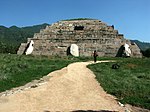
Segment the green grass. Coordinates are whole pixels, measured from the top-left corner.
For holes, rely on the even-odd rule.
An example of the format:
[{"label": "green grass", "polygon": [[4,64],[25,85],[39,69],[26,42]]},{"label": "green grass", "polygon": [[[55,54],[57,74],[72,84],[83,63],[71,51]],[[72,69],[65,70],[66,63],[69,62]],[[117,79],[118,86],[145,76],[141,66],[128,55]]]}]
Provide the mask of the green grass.
[{"label": "green grass", "polygon": [[150,59],[142,59],[124,58],[115,58],[119,61],[117,62],[120,66],[120,68],[118,69],[113,69],[111,68],[113,63],[103,63],[91,65],[87,66],[93,71],[96,76],[96,78],[100,83],[104,90],[111,94],[116,96],[120,102],[124,103],[128,103],[133,105],[145,108],[150,109]]},{"label": "green grass", "polygon": [[37,80],[51,72],[62,68],[67,66],[68,64],[79,61],[89,61],[94,59],[91,57],[76,57],[68,56],[64,57],[58,56],[36,56],[30,55],[30,56],[11,54],[0,54],[0,92],[2,92],[6,90],[10,90],[12,88],[22,86],[29,82],[30,82],[33,80]]},{"label": "green grass", "polygon": [[[114,62],[112,63],[103,63],[90,65],[88,66],[96,75],[97,80],[98,80],[103,88],[109,93],[116,96],[121,103],[127,103],[145,108],[150,109],[150,66],[149,68],[150,63],[150,59],[144,59],[122,58],[117,58],[99,57],[98,60],[116,60],[120,67],[119,69],[112,69],[111,67]],[[80,57],[76,58],[71,56],[67,57],[62,57],[56,56],[58,57],[42,56],[33,56],[17,55],[0,54],[0,92],[11,89],[12,88],[24,85],[29,82],[33,80],[38,79],[37,80],[51,72],[62,68],[66,66],[71,63],[79,61],[92,61],[94,57]]]},{"label": "green grass", "polygon": [[29,56],[21,55],[23,56],[10,54],[12,55],[4,54],[0,54],[0,92],[11,89],[11,88],[20,86],[24,85],[29,82],[36,79],[39,79],[45,75],[46,75],[51,72],[62,68],[66,66],[71,63],[79,60],[78,58],[68,57],[56,57],[38,56]]},{"label": "green grass", "polygon": [[12,88],[21,86],[26,84],[27,83],[37,79],[37,80],[51,72],[62,68],[66,66],[71,63],[79,61],[90,61],[94,59],[91,57],[80,57],[76,58],[71,56],[66,57],[56,56],[31,56],[33,55],[27,56],[23,55],[9,54],[0,54],[0,92],[2,92],[6,90],[10,90]]}]

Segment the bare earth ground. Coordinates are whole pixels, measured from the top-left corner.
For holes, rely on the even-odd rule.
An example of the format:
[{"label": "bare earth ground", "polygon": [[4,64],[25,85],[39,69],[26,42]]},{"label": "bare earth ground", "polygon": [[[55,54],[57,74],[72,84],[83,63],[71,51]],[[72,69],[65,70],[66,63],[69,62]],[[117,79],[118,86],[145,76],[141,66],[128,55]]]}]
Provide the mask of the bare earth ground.
[{"label": "bare earth ground", "polygon": [[126,108],[127,107],[121,107],[118,103],[113,96],[110,95],[105,92],[97,81],[96,82],[95,76],[87,67],[86,69],[86,65],[93,63],[91,62],[78,62],[76,63],[70,64],[69,66],[57,71],[56,71],[49,74],[47,75],[50,76],[49,80],[44,84],[37,87],[28,89],[9,95],[0,97],[0,112],[40,112],[61,111],[70,111],[85,110],[89,110],[98,111],[105,110],[114,111],[125,112]]}]

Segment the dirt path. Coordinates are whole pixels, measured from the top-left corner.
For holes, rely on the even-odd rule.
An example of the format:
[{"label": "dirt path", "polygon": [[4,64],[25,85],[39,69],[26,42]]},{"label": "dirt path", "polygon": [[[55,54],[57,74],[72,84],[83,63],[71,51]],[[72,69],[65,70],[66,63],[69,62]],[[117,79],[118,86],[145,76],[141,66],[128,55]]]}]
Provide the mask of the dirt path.
[{"label": "dirt path", "polygon": [[57,71],[50,73],[49,76],[51,77],[48,82],[42,85],[35,88],[31,88],[8,96],[1,96],[0,99],[0,112],[41,112],[58,111],[89,110],[104,110],[115,111],[124,112],[125,108],[118,105],[117,101],[110,95],[105,93],[103,89],[99,86],[99,83],[95,80],[95,76],[87,67],[86,69],[86,65],[91,64],[91,62],[79,62],[71,64],[69,66]]}]

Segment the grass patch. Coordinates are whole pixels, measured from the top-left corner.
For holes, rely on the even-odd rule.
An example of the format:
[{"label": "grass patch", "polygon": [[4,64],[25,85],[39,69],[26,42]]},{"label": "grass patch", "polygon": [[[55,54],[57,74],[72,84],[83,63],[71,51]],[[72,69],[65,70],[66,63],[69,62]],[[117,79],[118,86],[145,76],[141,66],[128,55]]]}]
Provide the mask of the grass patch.
[{"label": "grass patch", "polygon": [[0,92],[2,92],[6,90],[10,90],[12,88],[22,86],[29,82],[30,82],[33,80],[37,80],[51,72],[62,68],[67,66],[69,64],[74,62],[87,61],[92,61],[93,59],[93,57],[78,57],[68,56],[64,57],[58,56],[38,56],[28,55],[30,56],[11,54],[0,54]]},{"label": "grass patch", "polygon": [[[121,103],[128,103],[137,106],[143,107],[149,109],[150,109],[150,68],[149,70],[150,60],[148,59],[144,59],[122,58],[114,58],[102,57],[98,57],[97,61],[98,60],[117,60],[117,62],[120,66],[120,68],[118,69],[113,69],[111,68],[113,63],[103,63],[90,65],[88,66],[96,75],[97,80],[100,82],[102,87],[109,93],[116,96]],[[0,92],[11,89],[11,88],[21,86],[33,80],[38,79],[37,80],[51,72],[62,68],[66,66],[71,63],[79,61],[93,61],[93,57],[78,57],[78,58],[70,56],[66,57],[52,56],[35,56],[29,55],[31,56],[20,55],[10,54],[12,55],[4,54],[0,54]]]},{"label": "grass patch", "polygon": [[0,92],[11,89],[11,88],[21,86],[26,84],[27,83],[33,81],[31,80],[39,79],[45,75],[46,75],[51,72],[62,68],[73,62],[78,61],[81,59],[70,57],[58,57],[40,56],[30,56],[20,55],[10,54],[12,55],[4,54],[0,54]]},{"label": "grass patch", "polygon": [[104,90],[108,92],[108,93],[116,96],[120,102],[124,103],[128,103],[133,105],[145,108],[150,109],[150,69],[149,67],[150,63],[150,59],[142,59],[124,58],[119,58],[118,63],[120,66],[120,68],[118,69],[113,69],[111,68],[113,63],[101,63],[87,66],[95,73],[96,77],[96,78],[100,83]]}]

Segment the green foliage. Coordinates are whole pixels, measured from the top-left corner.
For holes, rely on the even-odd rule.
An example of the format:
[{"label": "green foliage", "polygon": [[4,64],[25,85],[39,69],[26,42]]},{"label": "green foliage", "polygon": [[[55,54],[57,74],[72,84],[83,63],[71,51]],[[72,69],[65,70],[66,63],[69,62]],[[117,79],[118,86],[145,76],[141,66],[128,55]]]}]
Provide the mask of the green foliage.
[{"label": "green foliage", "polygon": [[20,28],[16,26],[12,26],[9,28],[2,26],[0,26],[0,53],[16,53],[20,44],[23,42],[26,42],[27,40],[27,38],[32,38],[35,32],[36,33],[40,31],[40,29],[44,29],[48,24],[45,23],[45,24],[33,26],[28,27],[24,27]]},{"label": "green foliage", "polygon": [[10,43],[0,42],[0,53],[10,53],[15,54],[16,53],[19,46],[16,44],[11,43],[9,44]]},{"label": "green foliage", "polygon": [[109,93],[116,96],[120,102],[121,101],[123,103],[128,103],[137,106],[143,107],[149,109],[150,109],[150,68],[149,70],[150,60],[148,59],[144,59],[122,58],[121,60],[117,62],[120,66],[120,68],[118,69],[113,69],[111,68],[114,63],[103,63],[91,65],[87,66],[96,74],[96,79],[100,82],[101,86]]}]

